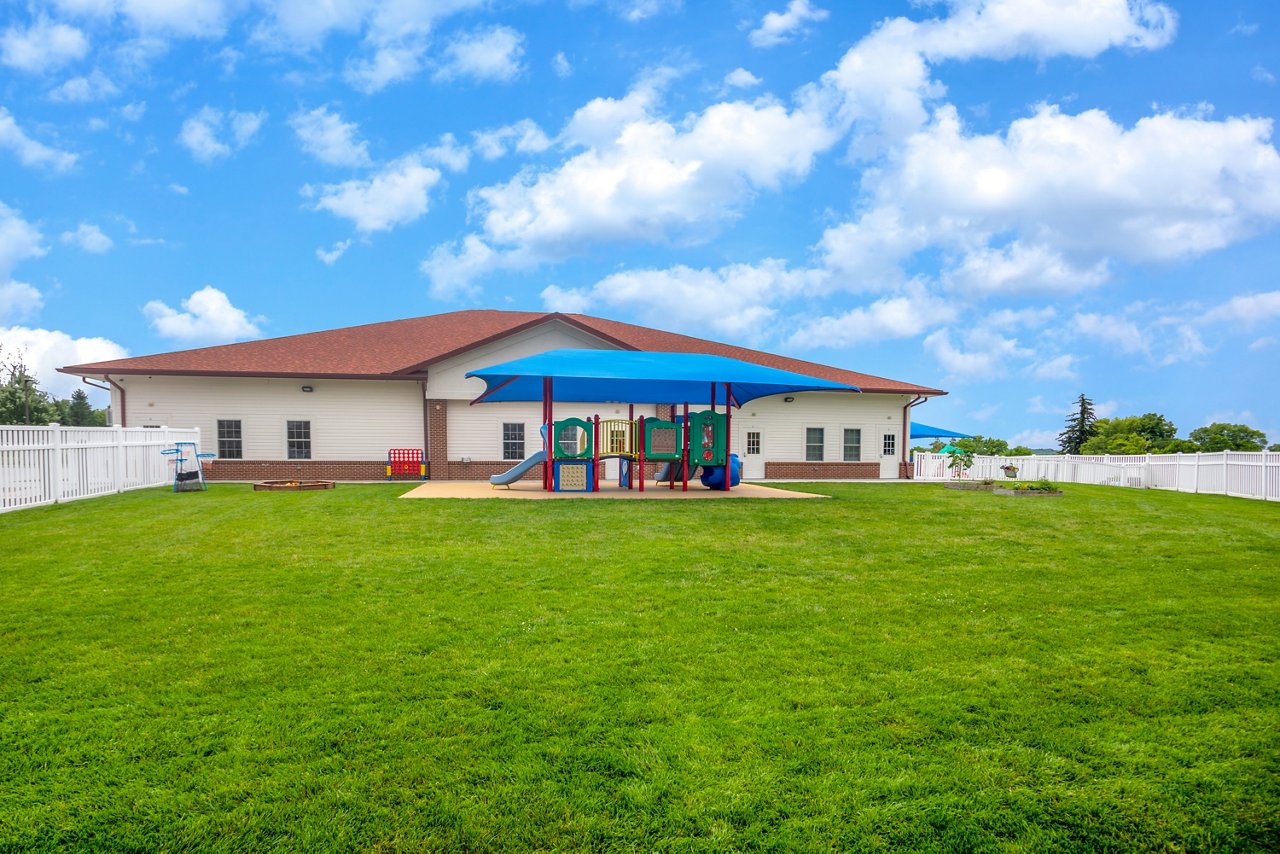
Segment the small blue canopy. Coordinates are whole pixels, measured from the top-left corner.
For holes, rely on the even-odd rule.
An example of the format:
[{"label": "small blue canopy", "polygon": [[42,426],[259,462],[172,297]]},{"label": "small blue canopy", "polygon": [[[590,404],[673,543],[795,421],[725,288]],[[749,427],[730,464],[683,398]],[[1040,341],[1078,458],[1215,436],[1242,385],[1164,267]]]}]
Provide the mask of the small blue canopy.
[{"label": "small blue canopy", "polygon": [[974,438],[970,435],[932,426],[918,422],[912,421],[910,427],[910,439],[929,438]]},{"label": "small blue canopy", "polygon": [[861,391],[857,387],[725,357],[706,354],[613,350],[559,349],[468,372],[465,376],[482,378],[488,389],[472,403],[507,401],[533,401],[543,399],[543,378],[553,378],[552,398],[558,402],[701,403],[710,401],[713,382],[718,397],[724,395],[726,383],[733,403],[739,406],[758,397],[803,391]]}]

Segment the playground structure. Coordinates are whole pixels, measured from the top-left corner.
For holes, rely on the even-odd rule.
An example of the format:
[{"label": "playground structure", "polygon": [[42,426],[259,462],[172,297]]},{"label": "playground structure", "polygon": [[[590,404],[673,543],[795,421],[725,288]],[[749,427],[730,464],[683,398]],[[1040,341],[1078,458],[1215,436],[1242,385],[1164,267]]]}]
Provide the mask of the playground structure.
[{"label": "playground structure", "polygon": [[[683,413],[672,420],[642,416],[635,418],[633,405],[627,418],[568,418],[552,422],[549,432],[545,424],[541,431],[544,447],[504,474],[491,476],[491,485],[508,485],[550,457],[551,465],[544,475],[544,486],[558,492],[599,492],[604,461],[619,459],[618,488],[645,490],[646,478],[642,476],[647,463],[665,463],[655,480],[673,490],[678,482],[687,493],[690,477],[701,469],[700,481],[709,488],[726,490],[740,483],[741,467],[737,455],[729,453],[729,412],[703,411],[690,413],[686,404]],[[726,465],[730,471],[727,484],[725,473]]]},{"label": "playground structure", "polygon": [[207,489],[202,462],[203,460],[217,458],[215,453],[198,453],[198,445],[194,442],[176,442],[174,448],[162,450],[160,454],[173,457],[171,461],[174,473],[173,492],[182,492],[203,491]]},{"label": "playground structure", "polygon": [[[678,473],[682,490],[687,492],[690,475],[702,468],[701,482],[710,488],[727,492],[740,481],[741,469],[737,456],[731,453],[732,410],[759,397],[803,391],[860,392],[857,387],[712,354],[565,348],[541,353],[466,373],[485,382],[486,390],[471,402],[542,401],[543,458],[535,463],[536,453],[508,472],[491,478],[493,484],[509,483],[541,461],[544,491],[599,492],[602,460],[619,459],[619,488],[645,490],[647,464],[663,462],[668,489],[674,489]],[[574,418],[554,419],[554,403],[628,402],[628,419]],[[636,403],[667,405],[670,418],[635,416]],[[710,402],[707,410],[690,412],[690,402]],[[684,401],[682,414],[676,415],[676,401]],[[718,399],[723,401],[723,411],[718,411]]]}]

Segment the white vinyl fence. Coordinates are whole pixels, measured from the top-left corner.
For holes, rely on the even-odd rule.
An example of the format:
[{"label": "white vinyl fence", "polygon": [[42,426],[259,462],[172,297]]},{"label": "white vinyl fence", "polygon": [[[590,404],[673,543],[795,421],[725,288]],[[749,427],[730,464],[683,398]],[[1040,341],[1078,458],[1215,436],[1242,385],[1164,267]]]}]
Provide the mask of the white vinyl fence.
[{"label": "white vinyl fence", "polygon": [[172,483],[172,456],[161,455],[161,451],[180,441],[200,443],[199,429],[63,427],[55,424],[46,426],[0,426],[0,512],[97,496]]},{"label": "white vinyl fence", "polygon": [[[972,467],[961,475],[964,480],[1008,480],[1000,467],[1007,464],[1018,467],[1017,480],[1037,480],[1045,477],[1049,481],[1172,490],[1184,492],[1226,495],[1275,501],[1280,499],[1280,452],[1224,452],[1213,453],[1116,456],[1031,456],[1009,457],[975,456]],[[947,481],[955,478],[955,473],[947,468],[950,456],[946,454],[916,453],[914,460],[914,478],[923,481]]]}]

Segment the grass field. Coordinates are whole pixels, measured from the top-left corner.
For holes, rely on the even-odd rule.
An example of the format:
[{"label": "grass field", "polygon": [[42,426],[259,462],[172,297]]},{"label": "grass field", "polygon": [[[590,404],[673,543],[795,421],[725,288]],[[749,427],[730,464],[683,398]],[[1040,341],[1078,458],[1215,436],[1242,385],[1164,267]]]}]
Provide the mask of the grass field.
[{"label": "grass field", "polygon": [[256,494],[236,484],[184,496],[156,490],[0,515],[0,849],[225,850],[619,849],[1253,850],[1280,844],[1280,505],[1236,499],[1073,485],[1062,499],[1014,500],[932,486],[808,485],[834,498],[809,502],[397,501],[406,485],[341,485],[332,492]]}]

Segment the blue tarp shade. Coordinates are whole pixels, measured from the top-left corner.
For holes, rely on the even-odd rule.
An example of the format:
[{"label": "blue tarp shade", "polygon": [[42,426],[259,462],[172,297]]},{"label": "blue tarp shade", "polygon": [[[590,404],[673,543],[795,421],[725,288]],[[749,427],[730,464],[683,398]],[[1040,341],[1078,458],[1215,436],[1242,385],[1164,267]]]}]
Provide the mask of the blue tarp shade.
[{"label": "blue tarp shade", "polygon": [[557,402],[682,403],[709,403],[712,383],[717,384],[717,402],[723,405],[726,382],[736,406],[764,396],[805,391],[861,391],[856,387],[715,355],[642,351],[559,349],[469,372],[465,376],[482,378],[488,389],[472,403],[541,400],[545,376],[553,379],[552,397]]},{"label": "blue tarp shade", "polygon": [[910,427],[910,439],[933,438],[974,438],[970,435],[935,427],[925,424],[912,421]]}]

